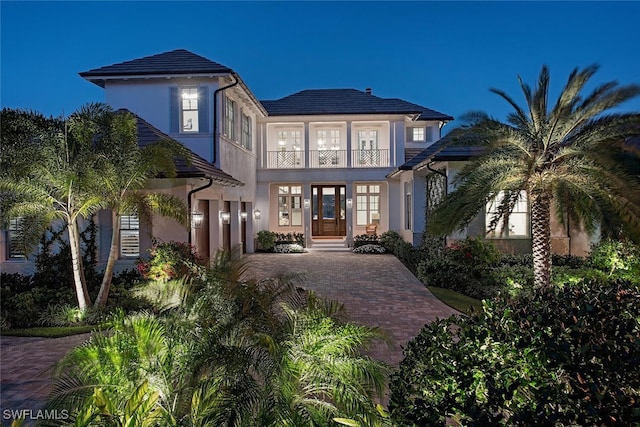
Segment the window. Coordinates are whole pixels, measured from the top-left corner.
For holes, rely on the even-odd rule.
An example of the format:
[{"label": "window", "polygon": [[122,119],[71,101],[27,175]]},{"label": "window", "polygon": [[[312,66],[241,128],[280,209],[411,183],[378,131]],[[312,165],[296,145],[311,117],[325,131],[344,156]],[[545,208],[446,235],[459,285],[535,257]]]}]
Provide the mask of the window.
[{"label": "window", "polygon": [[278,186],[278,226],[302,226],[302,186]]},{"label": "window", "polygon": [[252,150],[252,133],[251,118],[243,113],[242,116],[242,129],[241,142],[241,146],[248,150]]},{"label": "window", "polygon": [[520,192],[517,200],[512,211],[498,220],[494,227],[492,227],[493,216],[499,211],[500,206],[506,194],[501,190],[493,199],[488,202],[486,209],[485,221],[488,238],[529,237],[529,227],[528,202],[526,192]]},{"label": "window", "polygon": [[405,230],[411,230],[412,222],[412,201],[411,182],[404,182],[405,204]]},{"label": "window", "polygon": [[137,257],[140,255],[139,222],[137,215],[120,215],[120,222],[121,231],[120,240],[120,253],[121,257]]},{"label": "window", "polygon": [[297,130],[290,130],[286,131],[277,131],[278,147],[278,151],[297,151],[301,150],[301,132]]},{"label": "window", "polygon": [[317,130],[318,158],[319,165],[338,165],[340,159],[338,151],[341,149],[341,143],[340,130]]},{"label": "window", "polygon": [[185,133],[199,132],[199,124],[198,117],[199,119],[198,106],[198,89],[194,87],[190,88],[181,88],[181,131]]},{"label": "window", "polygon": [[235,101],[229,98],[230,97],[225,97],[225,104],[223,130],[225,136],[232,140],[235,140],[235,113],[236,105]]},{"label": "window", "polygon": [[378,224],[380,223],[380,185],[356,185],[356,225],[365,225],[373,223]]},{"label": "window", "polygon": [[411,141],[425,141],[425,128],[421,127],[413,127],[415,128],[410,128],[410,133]]},{"label": "window", "polygon": [[21,246],[22,240],[22,233],[20,227],[23,218],[11,218],[9,222],[7,245],[8,243],[8,251],[7,251],[9,259],[24,259],[25,255],[22,250]]},{"label": "window", "polygon": [[358,148],[361,150],[378,150],[378,145],[377,130],[362,130],[358,132],[358,138],[359,144]]}]

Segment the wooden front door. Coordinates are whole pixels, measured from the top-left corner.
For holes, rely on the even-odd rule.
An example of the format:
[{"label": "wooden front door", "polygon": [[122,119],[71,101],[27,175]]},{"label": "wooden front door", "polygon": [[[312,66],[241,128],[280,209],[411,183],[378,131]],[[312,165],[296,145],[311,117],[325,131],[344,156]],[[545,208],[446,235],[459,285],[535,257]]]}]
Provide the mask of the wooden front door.
[{"label": "wooden front door", "polygon": [[335,237],[346,236],[346,209],[345,186],[335,185],[318,185],[312,187],[312,236],[325,237]]}]

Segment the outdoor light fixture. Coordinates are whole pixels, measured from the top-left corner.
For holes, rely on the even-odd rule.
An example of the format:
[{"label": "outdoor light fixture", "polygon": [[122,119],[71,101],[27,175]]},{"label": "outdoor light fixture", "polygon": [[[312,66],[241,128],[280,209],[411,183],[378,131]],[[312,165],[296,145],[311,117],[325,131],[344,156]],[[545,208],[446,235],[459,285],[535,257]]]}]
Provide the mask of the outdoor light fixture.
[{"label": "outdoor light fixture", "polygon": [[304,207],[305,209],[309,209],[310,207],[310,199],[304,199]]},{"label": "outdoor light fixture", "polygon": [[351,198],[347,198],[346,201],[346,205],[348,209],[352,208],[352,200]]},{"label": "outdoor light fixture", "polygon": [[197,229],[201,228],[203,222],[204,216],[203,212],[193,211],[191,214],[191,224],[192,228]]},{"label": "outdoor light fixture", "polygon": [[254,212],[254,219],[256,220],[260,220],[261,216],[261,211],[259,209],[255,209]]},{"label": "outdoor light fixture", "polygon": [[242,221],[246,221],[248,216],[247,212],[245,211],[240,211],[240,213],[239,214]]},{"label": "outdoor light fixture", "polygon": [[228,212],[220,212],[220,218],[223,224],[229,224],[230,222],[230,213]]}]

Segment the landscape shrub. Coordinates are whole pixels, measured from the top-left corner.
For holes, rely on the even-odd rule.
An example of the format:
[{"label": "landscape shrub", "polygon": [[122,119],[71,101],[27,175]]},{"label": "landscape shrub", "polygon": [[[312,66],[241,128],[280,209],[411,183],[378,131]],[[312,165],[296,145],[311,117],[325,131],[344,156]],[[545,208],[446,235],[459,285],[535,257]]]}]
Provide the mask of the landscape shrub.
[{"label": "landscape shrub", "polygon": [[441,250],[433,250],[434,255],[423,259],[419,262],[416,273],[417,277],[428,286],[435,286],[454,290],[477,299],[491,298],[497,295],[503,287],[493,269],[501,259],[501,254],[491,241],[485,241],[475,237],[471,237],[453,244]]},{"label": "landscape shrub", "polygon": [[198,255],[194,247],[189,245],[188,243],[172,241],[168,242],[161,242],[154,239],[153,244],[149,251],[150,256],[149,259],[139,258],[136,261],[136,267],[141,276],[147,279],[159,281],[166,281],[178,278],[186,278],[201,277],[204,273],[205,260]]},{"label": "landscape shrub", "polygon": [[493,301],[485,301],[483,312],[469,316],[456,316],[429,324],[406,347],[399,371],[392,377],[390,385],[390,408],[393,419],[399,425],[444,426],[447,416],[463,425],[531,425],[533,419],[536,425],[637,425],[640,421],[640,321],[640,289],[629,281],[592,281],[580,281],[572,286],[533,291],[526,299],[501,297]]},{"label": "landscape shrub", "polygon": [[305,246],[304,233],[279,233],[266,230],[262,230],[257,233],[258,250],[265,252],[274,252],[277,245],[295,244],[301,246],[303,249]]},{"label": "landscape shrub", "polygon": [[363,254],[382,254],[386,253],[386,249],[382,245],[376,244],[365,244],[367,245],[362,245],[354,248],[352,253]]},{"label": "landscape shrub", "polygon": [[627,241],[603,240],[592,247],[586,262],[587,266],[594,268],[614,277],[630,280],[636,283],[640,283],[640,246]]},{"label": "landscape shrub", "polygon": [[296,243],[284,243],[282,244],[276,244],[274,248],[274,252],[277,253],[303,253],[304,251],[304,247]]},{"label": "landscape shrub", "polygon": [[353,244],[355,248],[366,245],[375,244],[375,245],[382,244],[381,239],[376,233],[371,235],[367,234],[362,234],[354,236],[354,240]]}]

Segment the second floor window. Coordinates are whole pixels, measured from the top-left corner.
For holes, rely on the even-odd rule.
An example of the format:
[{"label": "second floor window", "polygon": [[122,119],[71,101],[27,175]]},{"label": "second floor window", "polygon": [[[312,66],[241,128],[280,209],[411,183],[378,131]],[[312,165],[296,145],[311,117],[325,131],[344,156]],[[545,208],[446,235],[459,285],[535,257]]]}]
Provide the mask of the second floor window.
[{"label": "second floor window", "polygon": [[139,218],[133,214],[131,215],[120,215],[120,222],[121,233],[120,238],[120,254],[122,258],[138,257],[140,254],[140,237]]},{"label": "second floor window", "polygon": [[198,93],[198,88],[192,87],[194,88],[181,88],[181,131],[185,133],[199,132]]},{"label": "second floor window", "polygon": [[278,226],[302,226],[302,186],[278,186]]},{"label": "second floor window", "polygon": [[378,134],[377,130],[362,130],[358,132],[358,150],[378,150]]},{"label": "second floor window", "polygon": [[356,225],[380,224],[380,185],[356,185]]},{"label": "second floor window", "polygon": [[235,113],[236,105],[235,101],[228,97],[225,97],[224,122],[224,126],[223,131],[225,136],[232,140],[235,140]]},{"label": "second floor window", "polygon": [[425,128],[421,127],[413,127],[415,128],[410,128],[410,141],[415,141],[420,142],[425,141]]},{"label": "second floor window", "polygon": [[242,114],[242,129],[241,142],[241,146],[248,150],[252,150],[252,131],[251,120],[249,116]]},{"label": "second floor window", "polygon": [[288,131],[277,131],[278,149],[280,151],[301,151],[301,132],[297,130],[290,130]]},{"label": "second floor window", "polygon": [[340,139],[340,130],[319,130],[317,133],[317,138],[318,150],[327,150],[329,149],[334,150],[338,150],[341,148]]}]

